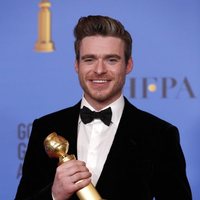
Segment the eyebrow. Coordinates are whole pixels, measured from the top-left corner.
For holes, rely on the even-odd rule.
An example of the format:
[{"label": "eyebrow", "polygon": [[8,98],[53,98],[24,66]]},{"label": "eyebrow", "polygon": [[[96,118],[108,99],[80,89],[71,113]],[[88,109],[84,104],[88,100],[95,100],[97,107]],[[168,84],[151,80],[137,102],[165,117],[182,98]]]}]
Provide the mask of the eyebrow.
[{"label": "eyebrow", "polygon": [[93,54],[89,54],[82,56],[81,59],[82,60],[89,58],[93,58],[97,57]]},{"label": "eyebrow", "polygon": [[[121,59],[121,56],[120,56],[116,54],[107,54],[109,55],[105,55],[104,58],[107,58],[105,59],[110,58],[112,57],[113,58]],[[89,58],[96,58],[97,56],[93,54],[89,54],[82,56],[81,59],[82,60]]]},{"label": "eyebrow", "polygon": [[112,58],[110,57],[114,58],[121,59],[121,56],[120,56],[116,54],[109,54],[104,57],[106,58]]}]

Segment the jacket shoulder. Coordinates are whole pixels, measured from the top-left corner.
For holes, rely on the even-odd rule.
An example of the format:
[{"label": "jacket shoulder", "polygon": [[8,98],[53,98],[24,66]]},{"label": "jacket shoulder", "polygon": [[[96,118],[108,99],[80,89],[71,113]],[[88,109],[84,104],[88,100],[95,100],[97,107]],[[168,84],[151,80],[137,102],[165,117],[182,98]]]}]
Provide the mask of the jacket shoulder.
[{"label": "jacket shoulder", "polygon": [[162,118],[151,113],[143,110],[139,108],[138,108],[132,104],[126,99],[125,101],[125,105],[124,114],[126,117],[126,118],[131,120],[132,122],[132,124],[142,124],[143,127],[149,128],[156,127],[154,128],[159,127],[166,128],[175,127],[173,124],[166,120],[162,119]]},{"label": "jacket shoulder", "polygon": [[80,103],[77,103],[77,104],[70,107],[64,108],[47,114],[37,118],[37,119],[34,120],[41,121],[52,121],[57,120],[55,121],[59,120],[67,118],[67,119],[69,118],[73,118],[73,117],[78,115],[80,106]]}]

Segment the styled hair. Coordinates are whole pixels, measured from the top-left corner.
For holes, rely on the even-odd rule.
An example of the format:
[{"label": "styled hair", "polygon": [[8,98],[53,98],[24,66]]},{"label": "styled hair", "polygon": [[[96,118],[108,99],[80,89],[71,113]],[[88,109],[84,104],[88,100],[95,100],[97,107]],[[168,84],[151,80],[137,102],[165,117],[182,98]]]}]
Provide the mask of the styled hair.
[{"label": "styled hair", "polygon": [[126,63],[127,63],[132,53],[132,39],[130,33],[126,30],[122,24],[122,23],[117,20],[107,16],[95,15],[90,15],[86,17],[81,17],[78,21],[78,22],[74,29],[74,35],[75,37],[74,46],[76,57],[76,58],[79,62],[80,52],[80,44],[83,38],[90,36],[100,35],[103,36],[111,36],[119,38],[123,40],[125,45],[125,50],[124,55],[125,53],[125,59]]}]

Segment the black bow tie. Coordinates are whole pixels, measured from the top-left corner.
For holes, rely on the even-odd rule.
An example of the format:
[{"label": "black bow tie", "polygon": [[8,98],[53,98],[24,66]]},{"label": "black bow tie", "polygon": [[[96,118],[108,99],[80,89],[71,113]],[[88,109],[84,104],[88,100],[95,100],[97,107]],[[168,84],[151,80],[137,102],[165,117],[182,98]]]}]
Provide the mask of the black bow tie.
[{"label": "black bow tie", "polygon": [[104,123],[105,124],[108,126],[109,126],[111,122],[112,112],[111,108],[110,107],[106,109],[99,112],[92,111],[88,108],[84,106],[80,111],[80,115],[81,119],[83,122],[84,124],[89,123],[95,119],[101,119]]}]

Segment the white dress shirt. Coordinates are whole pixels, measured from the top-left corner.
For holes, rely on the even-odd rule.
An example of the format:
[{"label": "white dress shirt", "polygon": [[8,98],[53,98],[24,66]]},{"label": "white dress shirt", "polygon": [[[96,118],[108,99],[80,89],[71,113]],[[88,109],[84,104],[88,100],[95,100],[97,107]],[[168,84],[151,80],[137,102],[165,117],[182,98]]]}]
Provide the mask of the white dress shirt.
[{"label": "white dress shirt", "polygon": [[[112,113],[111,124],[108,126],[103,123],[100,119],[96,119],[91,122],[87,124],[82,123],[80,116],[79,118],[78,125],[78,134],[77,149],[78,159],[83,161],[86,162],[86,165],[92,174],[92,182],[94,186],[95,186],[99,178],[101,173],[108,154],[114,139],[118,126],[123,111],[124,105],[124,97],[121,95],[117,100],[103,109],[102,110],[107,109],[105,108],[111,107],[112,111]],[[95,109],[90,105],[89,104],[83,96],[81,104],[81,109],[84,105],[93,111],[95,111]]]}]

